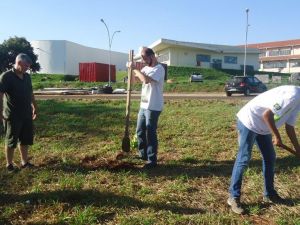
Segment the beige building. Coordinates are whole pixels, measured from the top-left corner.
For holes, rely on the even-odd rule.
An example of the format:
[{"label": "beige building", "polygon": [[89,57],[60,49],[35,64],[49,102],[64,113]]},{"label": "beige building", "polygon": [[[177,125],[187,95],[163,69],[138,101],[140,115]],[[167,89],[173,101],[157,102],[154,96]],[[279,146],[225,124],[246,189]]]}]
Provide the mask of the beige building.
[{"label": "beige building", "polygon": [[255,48],[259,49],[260,53],[259,57],[260,69],[262,71],[290,73],[300,72],[300,39],[295,40],[291,40],[272,42],[261,43],[253,44],[249,44],[248,47]]},{"label": "beige building", "polygon": [[[168,65],[175,66],[185,66],[207,68],[226,69],[230,69],[243,70],[244,64],[244,49],[243,47],[224,45],[208,44],[178,41],[166,39],[159,39],[149,46],[149,47],[153,49],[157,56],[159,61]],[[247,48],[247,54],[246,63],[248,68],[252,70],[259,70],[258,56],[259,58],[259,51],[256,49]]]}]

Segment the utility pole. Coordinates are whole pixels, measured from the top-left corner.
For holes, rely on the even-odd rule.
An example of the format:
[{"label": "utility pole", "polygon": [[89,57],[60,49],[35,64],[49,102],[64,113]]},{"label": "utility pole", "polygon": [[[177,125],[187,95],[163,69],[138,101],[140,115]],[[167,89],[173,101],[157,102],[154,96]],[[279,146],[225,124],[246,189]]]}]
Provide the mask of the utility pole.
[{"label": "utility pole", "polygon": [[248,28],[249,27],[248,20],[248,16],[249,10],[247,7],[246,12],[246,32],[245,43],[244,58],[244,74],[242,75],[246,76],[246,65],[247,49],[247,44]]}]

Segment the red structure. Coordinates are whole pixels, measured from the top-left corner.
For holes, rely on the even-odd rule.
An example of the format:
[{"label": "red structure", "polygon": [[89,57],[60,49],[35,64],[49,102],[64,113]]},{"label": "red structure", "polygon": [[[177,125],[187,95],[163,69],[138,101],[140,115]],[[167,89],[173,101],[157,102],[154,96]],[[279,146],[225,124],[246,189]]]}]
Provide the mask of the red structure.
[{"label": "red structure", "polygon": [[[100,63],[93,62],[91,63],[79,63],[79,80],[85,82],[108,82],[109,80],[109,65]],[[114,65],[110,65],[111,71],[111,82],[115,82],[116,80],[116,66]]]}]

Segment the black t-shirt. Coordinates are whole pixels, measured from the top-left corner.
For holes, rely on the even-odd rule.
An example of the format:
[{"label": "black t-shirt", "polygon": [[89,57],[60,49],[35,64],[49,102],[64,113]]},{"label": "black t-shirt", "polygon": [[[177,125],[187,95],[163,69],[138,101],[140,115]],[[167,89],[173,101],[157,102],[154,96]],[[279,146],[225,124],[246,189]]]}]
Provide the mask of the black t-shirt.
[{"label": "black t-shirt", "polygon": [[10,119],[16,117],[22,119],[27,119],[32,118],[32,105],[31,107],[32,99],[32,95],[33,93],[31,79],[30,75],[26,73],[23,75],[23,79],[19,78],[16,73],[14,69],[8,71],[1,74],[0,79],[0,92],[4,93],[3,104],[3,117]]}]

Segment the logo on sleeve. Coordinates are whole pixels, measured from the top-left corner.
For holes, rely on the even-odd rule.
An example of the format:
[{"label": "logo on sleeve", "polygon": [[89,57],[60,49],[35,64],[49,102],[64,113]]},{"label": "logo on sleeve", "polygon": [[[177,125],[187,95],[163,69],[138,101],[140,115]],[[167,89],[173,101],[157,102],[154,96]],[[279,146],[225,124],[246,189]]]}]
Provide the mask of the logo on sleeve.
[{"label": "logo on sleeve", "polygon": [[281,107],[277,102],[273,107],[275,111],[279,111],[281,108]]}]

